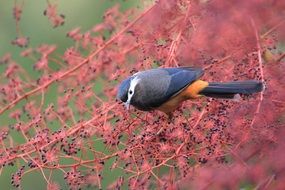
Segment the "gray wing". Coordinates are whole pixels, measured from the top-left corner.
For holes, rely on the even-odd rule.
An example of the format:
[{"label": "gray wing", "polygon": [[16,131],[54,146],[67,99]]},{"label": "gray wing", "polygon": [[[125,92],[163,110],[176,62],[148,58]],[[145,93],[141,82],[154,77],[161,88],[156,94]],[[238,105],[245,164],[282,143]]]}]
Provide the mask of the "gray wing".
[{"label": "gray wing", "polygon": [[136,76],[141,80],[136,90],[137,91],[135,99],[133,96],[131,103],[138,108],[142,110],[150,110],[161,105],[174,96],[187,86],[197,79],[203,74],[203,70],[198,68],[186,67],[181,67],[177,68],[162,68],[149,70],[137,73]]}]

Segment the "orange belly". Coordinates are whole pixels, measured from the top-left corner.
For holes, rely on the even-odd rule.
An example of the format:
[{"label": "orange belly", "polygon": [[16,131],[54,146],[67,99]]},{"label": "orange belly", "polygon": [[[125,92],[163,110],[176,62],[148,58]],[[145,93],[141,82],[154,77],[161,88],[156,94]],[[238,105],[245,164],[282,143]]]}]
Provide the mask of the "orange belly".
[{"label": "orange belly", "polygon": [[169,100],[163,104],[159,107],[157,109],[167,114],[171,113],[173,111],[178,108],[181,103],[186,100],[190,99],[194,99],[203,96],[199,94],[199,92],[208,86],[208,82],[203,81],[201,80],[197,80],[191,84]]}]

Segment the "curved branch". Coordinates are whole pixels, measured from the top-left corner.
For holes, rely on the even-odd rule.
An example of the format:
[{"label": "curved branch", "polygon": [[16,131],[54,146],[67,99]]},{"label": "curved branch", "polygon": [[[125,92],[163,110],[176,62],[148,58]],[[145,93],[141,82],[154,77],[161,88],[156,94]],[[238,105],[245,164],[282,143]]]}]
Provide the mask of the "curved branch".
[{"label": "curved branch", "polygon": [[156,4],[155,4],[149,8],[141,14],[134,20],[130,23],[124,28],[110,39],[101,47],[92,53],[80,63],[77,65],[51,80],[46,83],[45,84],[34,89],[30,91],[19,97],[7,105],[3,107],[0,111],[0,115],[4,113],[4,112],[18,104],[19,102],[40,91],[46,88],[55,82],[67,76],[75,71],[79,69],[84,65],[86,64],[91,60],[99,53],[112,43],[120,36],[141,19],[154,8]]}]

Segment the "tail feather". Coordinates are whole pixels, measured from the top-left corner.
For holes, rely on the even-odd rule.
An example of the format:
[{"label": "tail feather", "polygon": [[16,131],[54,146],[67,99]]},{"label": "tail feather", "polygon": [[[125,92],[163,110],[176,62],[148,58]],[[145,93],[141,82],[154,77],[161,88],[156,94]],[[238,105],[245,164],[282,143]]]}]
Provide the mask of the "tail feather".
[{"label": "tail feather", "polygon": [[235,98],[233,97],[237,94],[251,94],[255,93],[260,92],[263,90],[263,83],[259,81],[253,80],[248,80],[246,81],[236,81],[224,83],[215,82],[211,83],[199,93],[200,94],[211,97],[220,98]]}]

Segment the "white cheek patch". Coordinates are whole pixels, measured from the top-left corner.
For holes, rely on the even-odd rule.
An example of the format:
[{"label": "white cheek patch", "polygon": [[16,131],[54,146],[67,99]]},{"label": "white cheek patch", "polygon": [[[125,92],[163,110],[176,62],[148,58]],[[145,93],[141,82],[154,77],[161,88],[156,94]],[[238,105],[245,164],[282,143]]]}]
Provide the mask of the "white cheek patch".
[{"label": "white cheek patch", "polygon": [[[132,96],[134,95],[134,91],[136,86],[140,80],[138,77],[136,77],[131,81],[130,86],[130,87],[128,91],[128,98],[127,103],[130,103]],[[133,93],[130,93],[131,92]]]}]

